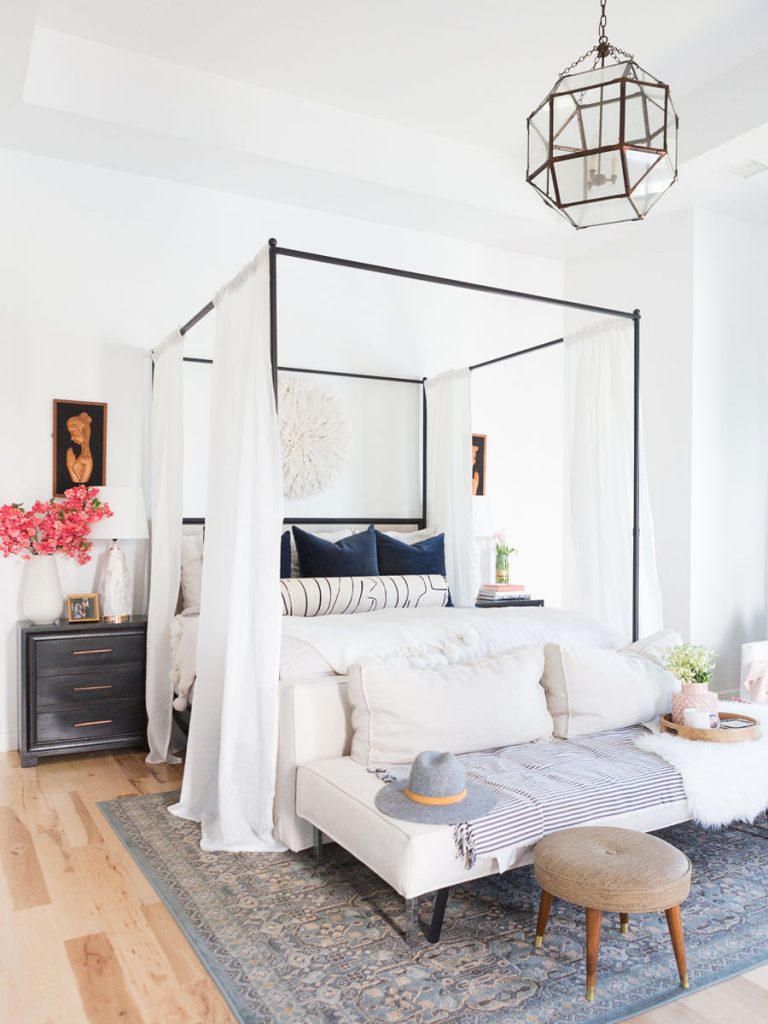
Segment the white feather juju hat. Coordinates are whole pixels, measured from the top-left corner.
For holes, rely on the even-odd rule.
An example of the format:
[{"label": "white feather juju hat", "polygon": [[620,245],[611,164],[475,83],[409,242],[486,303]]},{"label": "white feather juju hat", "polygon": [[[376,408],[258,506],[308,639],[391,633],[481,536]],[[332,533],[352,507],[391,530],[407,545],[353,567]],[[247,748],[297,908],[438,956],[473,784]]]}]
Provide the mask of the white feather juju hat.
[{"label": "white feather juju hat", "polygon": [[287,498],[307,497],[324,491],[336,480],[348,457],[351,439],[350,427],[338,400],[328,388],[315,382],[292,377],[281,379],[279,386],[279,415],[283,468],[284,493]]}]

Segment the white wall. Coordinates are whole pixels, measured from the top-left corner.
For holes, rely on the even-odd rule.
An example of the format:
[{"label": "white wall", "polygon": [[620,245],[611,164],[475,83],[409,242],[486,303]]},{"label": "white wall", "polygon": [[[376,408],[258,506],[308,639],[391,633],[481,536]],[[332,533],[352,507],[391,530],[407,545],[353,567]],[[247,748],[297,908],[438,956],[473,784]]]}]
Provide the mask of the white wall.
[{"label": "white wall", "polygon": [[768,274],[768,230],[698,210],[695,223],[694,329],[691,518],[691,633],[720,652],[716,680],[721,689],[739,689],[740,644],[766,638],[766,535],[768,531],[768,332],[765,303]]},{"label": "white wall", "polygon": [[768,525],[768,451],[765,409],[768,367],[764,297],[768,268],[768,231],[699,210],[637,225],[630,239],[618,246],[606,246],[566,266],[567,297],[642,309],[642,394],[649,478],[666,625],[719,652],[714,684],[720,691],[738,690],[740,644],[766,636],[766,529]]},{"label": "white wall", "polygon": [[[555,295],[563,293],[563,269],[560,263],[193,187],[0,150],[0,329],[0,397],[7,427],[6,474],[0,501],[30,501],[51,492],[51,402],[57,397],[109,402],[108,483],[139,484],[144,480],[150,348],[174,326],[188,318],[273,235],[285,245]],[[310,329],[312,322],[328,324],[337,302],[320,267],[303,263],[280,275],[283,296],[301,295],[281,324],[281,359],[348,369],[418,376],[483,358],[559,334],[558,310],[403,282],[385,294],[361,275],[350,281],[346,292],[356,314],[354,328],[335,340]],[[0,564],[0,750],[16,743],[16,622],[21,615],[19,598],[23,568],[15,559]],[[82,568],[61,564],[63,591],[94,589],[96,561]],[[493,438],[509,429],[503,390],[497,404],[482,410],[482,429]],[[206,326],[189,339],[189,353],[207,345]],[[497,485],[514,488],[514,479],[500,473]],[[142,608],[143,588],[140,574],[136,610]],[[143,551],[132,552],[140,569]]]}]

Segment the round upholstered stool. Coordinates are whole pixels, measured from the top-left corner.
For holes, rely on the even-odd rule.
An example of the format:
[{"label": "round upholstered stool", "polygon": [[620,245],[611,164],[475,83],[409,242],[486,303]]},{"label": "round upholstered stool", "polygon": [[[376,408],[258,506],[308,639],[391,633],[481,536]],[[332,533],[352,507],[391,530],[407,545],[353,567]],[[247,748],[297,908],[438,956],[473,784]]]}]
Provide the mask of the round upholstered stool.
[{"label": "round upholstered stool", "polygon": [[594,1000],[601,924],[603,912],[619,912],[622,933],[627,933],[629,913],[665,911],[681,984],[684,988],[688,988],[688,980],[680,905],[689,894],[691,882],[691,863],[683,853],[659,838],[627,829],[607,827],[582,827],[557,832],[545,837],[535,846],[535,878],[542,889],[535,944],[541,946],[553,899],[558,898],[586,908],[587,954],[586,975],[586,999]]}]

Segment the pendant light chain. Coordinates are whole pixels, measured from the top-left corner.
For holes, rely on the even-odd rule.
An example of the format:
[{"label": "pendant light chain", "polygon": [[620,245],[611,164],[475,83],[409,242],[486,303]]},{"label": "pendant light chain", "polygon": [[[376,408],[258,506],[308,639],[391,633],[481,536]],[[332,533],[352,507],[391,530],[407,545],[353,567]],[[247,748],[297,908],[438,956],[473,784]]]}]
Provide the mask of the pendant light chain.
[{"label": "pendant light chain", "polygon": [[606,8],[607,0],[601,0],[601,14],[599,22],[598,35],[598,43],[607,43],[608,41],[606,30],[607,21]]},{"label": "pendant light chain", "polygon": [[569,74],[590,57],[594,53],[594,61],[591,70],[595,70],[601,61],[604,65],[606,57],[610,55],[619,60],[623,59],[634,60],[633,55],[609,42],[607,35],[607,16],[606,12],[607,0],[600,0],[601,12],[598,27],[598,42],[561,71],[558,77],[562,78]]}]

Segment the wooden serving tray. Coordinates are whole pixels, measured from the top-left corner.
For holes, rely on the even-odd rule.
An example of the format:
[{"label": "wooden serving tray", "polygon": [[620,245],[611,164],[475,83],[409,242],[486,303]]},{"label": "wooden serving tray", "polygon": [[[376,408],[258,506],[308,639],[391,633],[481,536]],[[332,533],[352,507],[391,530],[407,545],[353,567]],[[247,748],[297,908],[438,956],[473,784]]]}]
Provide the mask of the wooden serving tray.
[{"label": "wooden serving tray", "polygon": [[689,740],[728,743],[759,740],[761,733],[761,728],[759,722],[746,714],[739,714],[722,712],[718,715],[721,721],[732,719],[744,719],[750,721],[752,725],[737,729],[710,728],[702,729],[677,724],[672,721],[671,715],[665,715],[660,718],[660,727],[662,732],[667,732]]}]

